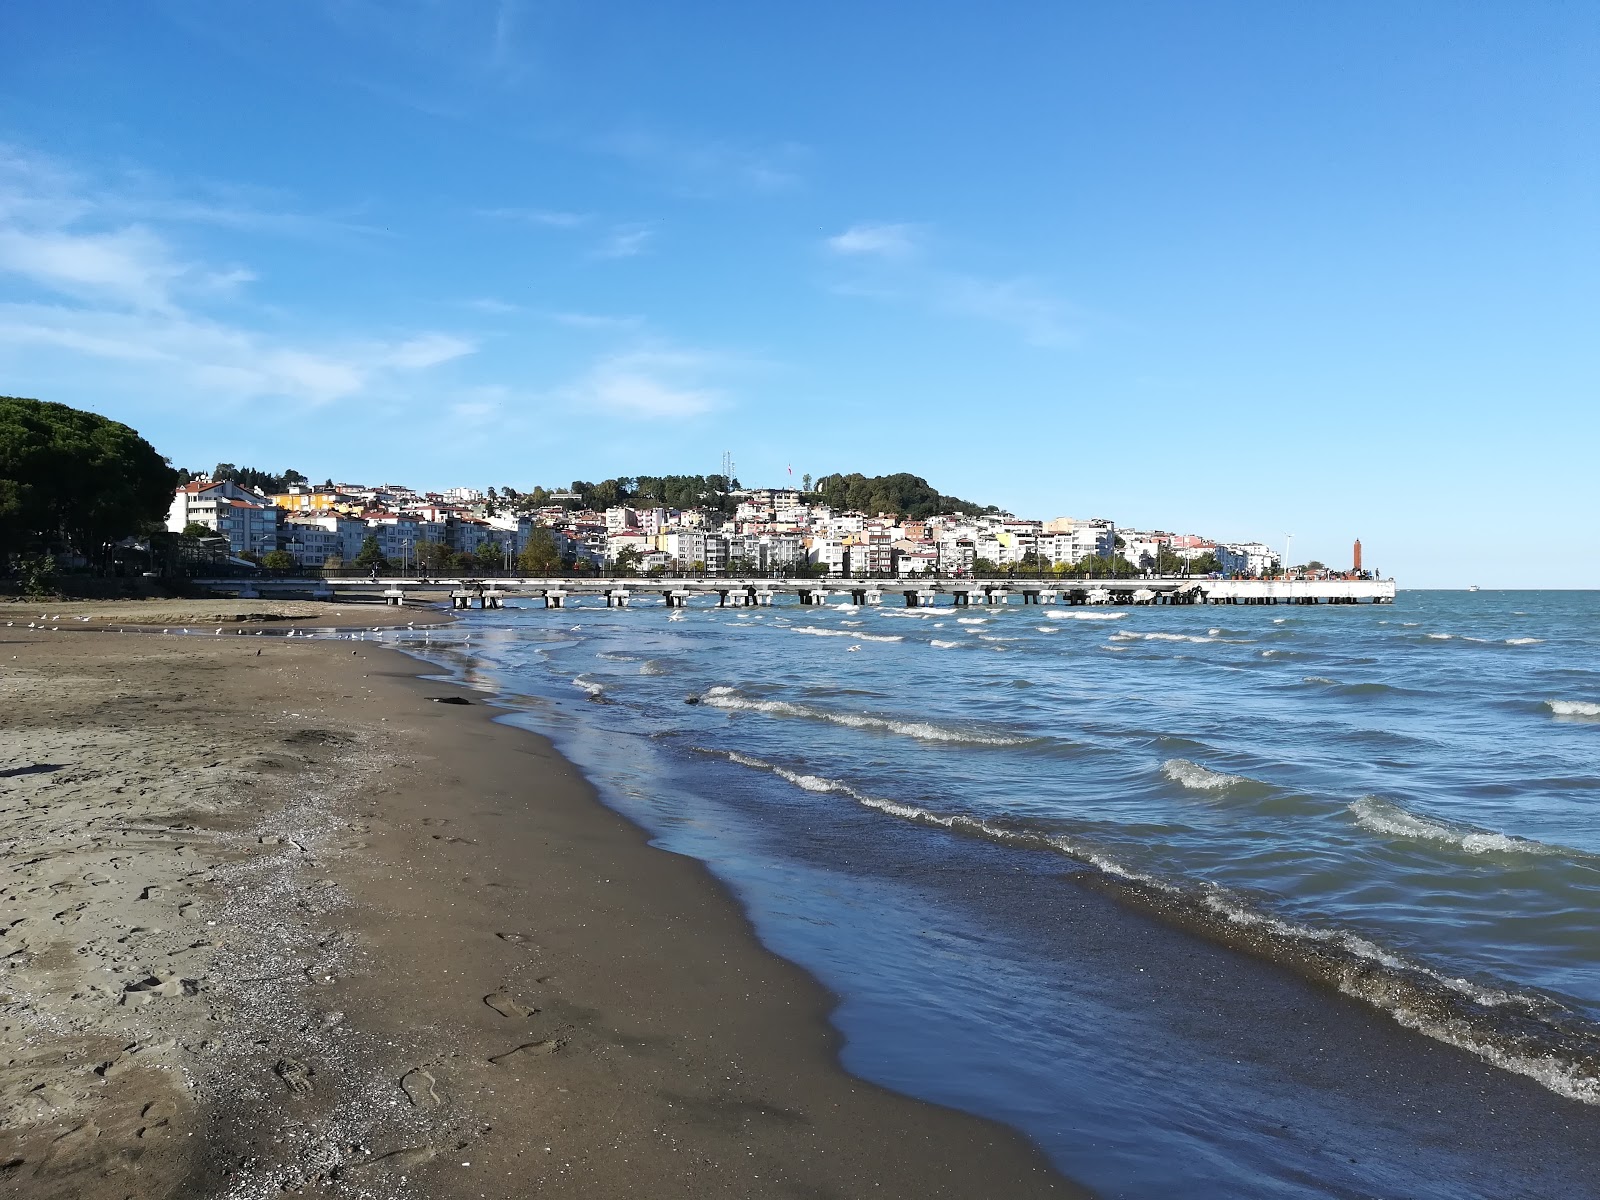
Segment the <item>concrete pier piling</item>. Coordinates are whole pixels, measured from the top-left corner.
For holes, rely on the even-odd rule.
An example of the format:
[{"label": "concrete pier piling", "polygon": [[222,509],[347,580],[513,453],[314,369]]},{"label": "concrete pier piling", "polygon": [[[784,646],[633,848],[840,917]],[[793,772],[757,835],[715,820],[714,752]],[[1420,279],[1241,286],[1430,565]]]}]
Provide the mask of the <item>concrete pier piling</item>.
[{"label": "concrete pier piling", "polygon": [[[770,606],[778,594],[795,595],[801,605],[825,604],[833,594],[854,605],[881,606],[886,592],[899,592],[907,608],[934,607],[946,596],[951,607],[1005,605],[1014,594],[1025,605],[1139,605],[1246,604],[1349,605],[1361,603],[1393,603],[1397,591],[1394,579],[1348,578],[1229,579],[1178,577],[1140,577],[1131,579],[1031,580],[1023,578],[984,580],[910,578],[898,581],[847,578],[797,581],[730,577],[665,581],[647,578],[504,578],[490,584],[478,579],[364,579],[316,581],[313,591],[320,598],[365,593],[397,606],[425,591],[445,588],[454,608],[499,609],[508,596],[523,595],[543,600],[545,608],[563,608],[568,595],[603,597],[608,607],[627,607],[634,592],[658,593],[668,607],[684,607],[697,598],[715,596],[720,607]],[[194,581],[212,590],[252,598],[306,592],[308,581],[289,579],[215,579]]]}]

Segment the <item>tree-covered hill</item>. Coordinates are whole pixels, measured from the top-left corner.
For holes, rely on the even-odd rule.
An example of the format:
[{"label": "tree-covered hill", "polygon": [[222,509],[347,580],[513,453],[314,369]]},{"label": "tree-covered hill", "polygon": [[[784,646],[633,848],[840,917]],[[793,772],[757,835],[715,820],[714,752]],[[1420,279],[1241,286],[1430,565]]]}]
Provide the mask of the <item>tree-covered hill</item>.
[{"label": "tree-covered hill", "polygon": [[870,477],[857,473],[825,475],[817,479],[811,498],[837,510],[859,511],[872,515],[887,513],[914,518],[950,513],[976,514],[999,511],[995,506],[982,506],[937,492],[924,478],[907,473]]}]

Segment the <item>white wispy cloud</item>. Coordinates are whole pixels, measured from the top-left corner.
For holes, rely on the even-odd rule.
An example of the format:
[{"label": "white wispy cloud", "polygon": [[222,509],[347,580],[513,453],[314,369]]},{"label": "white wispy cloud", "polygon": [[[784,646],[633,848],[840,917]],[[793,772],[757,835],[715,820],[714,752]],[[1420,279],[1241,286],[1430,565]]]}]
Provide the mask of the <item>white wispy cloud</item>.
[{"label": "white wispy cloud", "polygon": [[957,315],[970,316],[1010,327],[1019,332],[1029,344],[1044,347],[1060,347],[1077,343],[1081,336],[1078,319],[1066,304],[1027,279],[989,279],[957,274],[942,276],[930,294],[931,302],[941,310]]},{"label": "white wispy cloud", "polygon": [[571,328],[600,331],[624,331],[641,329],[645,323],[643,318],[637,316],[597,314],[571,311],[556,311],[545,314],[548,319],[558,324]]},{"label": "white wispy cloud", "polygon": [[761,145],[741,144],[719,139],[686,137],[635,129],[600,138],[593,146],[600,152],[618,157],[639,169],[662,180],[671,191],[693,196],[713,196],[734,193],[770,194],[790,190],[802,183],[802,169],[810,156],[808,148],[790,141]]},{"label": "white wispy cloud", "polygon": [[851,226],[841,233],[825,240],[825,246],[834,254],[848,256],[872,256],[888,258],[909,258],[921,249],[924,231],[922,226],[904,223],[860,223]]},{"label": "white wispy cloud", "polygon": [[[120,364],[108,381],[126,387],[129,370],[142,371],[141,385],[176,402],[284,398],[315,404],[357,396],[388,378],[434,367],[476,351],[473,340],[437,331],[386,337],[322,335],[298,338],[245,324],[250,308],[244,287],[256,277],[247,266],[210,264],[184,252],[173,234],[146,223],[120,223],[115,217],[129,207],[82,174],[8,147],[0,156],[0,275],[20,297],[0,305],[0,344],[15,370],[19,355],[62,356],[80,368],[93,363]],[[220,299],[228,300],[227,320],[206,310]]]},{"label": "white wispy cloud", "polygon": [[575,381],[558,392],[558,399],[583,411],[601,410],[615,415],[656,420],[697,417],[725,403],[724,393],[706,383],[706,376],[726,364],[716,356],[663,344],[646,344],[617,351],[599,359]]},{"label": "white wispy cloud", "polygon": [[492,219],[514,221],[560,229],[570,229],[579,228],[589,224],[595,219],[593,214],[581,212],[539,208],[515,207],[476,209],[476,215]]},{"label": "white wispy cloud", "polygon": [[829,284],[834,293],[923,308],[934,313],[980,320],[1012,329],[1030,346],[1059,347],[1075,344],[1081,336],[1079,319],[1072,308],[1039,282],[1023,277],[990,277],[942,268],[929,253],[929,227],[904,223],[856,223],[836,235],[823,239],[822,246],[830,257],[855,263],[850,275]]},{"label": "white wispy cloud", "polygon": [[635,223],[615,226],[595,251],[595,257],[613,259],[634,257],[646,252],[655,232],[650,226]]}]

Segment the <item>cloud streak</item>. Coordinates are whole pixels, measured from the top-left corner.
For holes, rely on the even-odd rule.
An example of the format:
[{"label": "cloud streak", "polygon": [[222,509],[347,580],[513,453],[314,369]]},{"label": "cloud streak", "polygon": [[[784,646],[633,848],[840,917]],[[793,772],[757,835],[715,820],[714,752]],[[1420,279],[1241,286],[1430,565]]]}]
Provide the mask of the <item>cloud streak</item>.
[{"label": "cloud streak", "polygon": [[1075,345],[1081,336],[1076,315],[1067,304],[1032,279],[988,277],[947,269],[928,260],[929,228],[909,223],[858,223],[822,241],[822,246],[831,259],[854,263],[858,270],[829,286],[837,294],[909,306],[948,316],[969,318],[1009,328],[1030,345],[1051,348]]},{"label": "cloud streak", "polygon": [[599,410],[617,416],[648,420],[686,419],[699,416],[725,405],[726,395],[706,382],[705,375],[727,364],[714,355],[659,343],[652,343],[620,350],[601,357],[574,382],[558,391],[556,399],[581,411]]},{"label": "cloud streak", "polygon": [[189,258],[169,235],[144,223],[119,223],[114,217],[122,208],[112,194],[84,189],[81,176],[8,147],[0,156],[0,275],[24,296],[0,305],[0,347],[15,364],[25,355],[42,356],[57,371],[64,361],[80,369],[95,362],[120,365],[108,387],[128,387],[128,368],[141,373],[138,386],[180,402],[282,398],[314,405],[355,397],[395,376],[427,370],[475,352],[476,344],[467,338],[435,331],[408,336],[293,339],[207,314],[206,307],[227,299],[232,313],[249,306],[243,290],[256,276],[247,266],[211,264]]},{"label": "cloud streak", "polygon": [[825,247],[834,254],[844,256],[864,256],[897,259],[909,258],[920,252],[924,229],[920,226],[903,223],[859,223],[851,226],[843,232],[825,240]]}]

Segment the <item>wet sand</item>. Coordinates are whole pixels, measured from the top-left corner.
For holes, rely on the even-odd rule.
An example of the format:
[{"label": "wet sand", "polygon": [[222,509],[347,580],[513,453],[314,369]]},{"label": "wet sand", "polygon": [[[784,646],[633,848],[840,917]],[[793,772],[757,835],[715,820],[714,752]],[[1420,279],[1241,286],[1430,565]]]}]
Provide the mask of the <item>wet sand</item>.
[{"label": "wet sand", "polygon": [[[0,957],[0,1192],[36,1197],[269,1196],[296,1189],[360,1196],[1080,1196],[1020,1137],[1001,1127],[889,1093],[843,1073],[826,1019],[833,1001],[807,975],[761,948],[736,904],[699,864],[649,847],[542,738],[494,723],[476,695],[418,679],[415,661],[372,644],[229,635],[187,637],[7,627],[0,617]],[[430,702],[462,694],[468,706]]]}]

